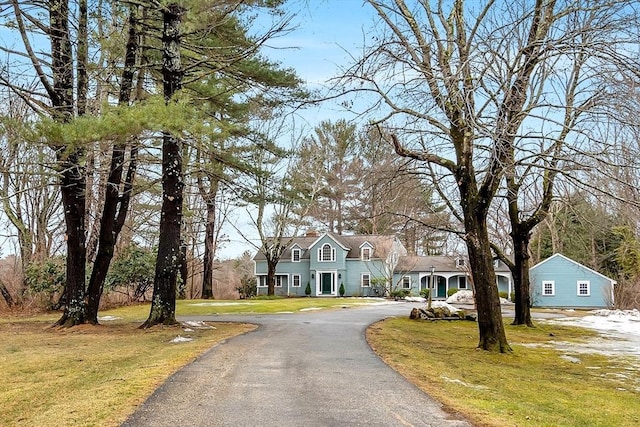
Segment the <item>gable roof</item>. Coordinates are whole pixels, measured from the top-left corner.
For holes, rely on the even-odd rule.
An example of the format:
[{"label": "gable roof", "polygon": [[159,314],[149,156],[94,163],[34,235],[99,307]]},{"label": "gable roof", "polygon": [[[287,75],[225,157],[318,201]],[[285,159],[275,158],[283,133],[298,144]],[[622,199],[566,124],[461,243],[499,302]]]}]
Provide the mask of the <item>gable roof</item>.
[{"label": "gable roof", "polygon": [[[380,258],[384,259],[388,256],[397,240],[395,236],[391,235],[340,235],[332,232],[328,232],[319,236],[309,236],[293,237],[289,245],[282,255],[281,261],[291,260],[291,251],[296,245],[302,249],[301,259],[310,259],[310,249],[320,241],[323,237],[328,236],[339,246],[347,252],[347,259],[353,259],[360,258],[360,247],[367,242],[373,249],[372,258]],[[258,251],[254,257],[254,261],[262,261],[267,260],[262,252]],[[406,251],[400,243],[401,251],[400,256],[405,255]],[[290,239],[285,237],[285,241]]]},{"label": "gable roof", "polygon": [[575,265],[592,273],[602,278],[603,278],[612,283],[617,283],[617,281],[606,276],[568,257],[560,253],[556,253],[551,256],[540,262],[530,268],[530,272],[532,272],[536,269],[542,266],[552,260],[558,258]]}]

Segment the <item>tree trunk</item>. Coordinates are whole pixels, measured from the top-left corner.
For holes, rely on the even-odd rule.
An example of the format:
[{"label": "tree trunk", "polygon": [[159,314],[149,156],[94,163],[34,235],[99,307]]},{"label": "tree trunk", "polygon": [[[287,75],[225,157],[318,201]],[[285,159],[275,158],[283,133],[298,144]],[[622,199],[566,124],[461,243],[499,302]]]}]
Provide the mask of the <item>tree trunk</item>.
[{"label": "tree trunk", "polygon": [[267,259],[267,295],[271,296],[275,295],[275,281],[277,261]]},{"label": "tree trunk", "polygon": [[[146,328],[159,324],[175,324],[176,286],[181,264],[181,231],[183,195],[182,144],[180,140],[168,132],[163,132],[162,176],[163,198],[161,213],[158,250],[152,303],[149,317],[141,327]],[[183,73],[181,63],[180,26],[184,8],[173,2],[163,10],[163,87],[165,99],[169,103],[175,93],[181,89]]]},{"label": "tree trunk", "polygon": [[[115,245],[120,231],[126,219],[131,191],[132,182],[135,175],[137,150],[132,148],[131,152],[129,169],[123,194],[120,196],[123,168],[127,144],[116,142],[113,148],[105,193],[98,240],[98,248],[87,291],[87,319],[90,323],[98,324],[97,315],[107,273],[113,257]],[[138,47],[137,13],[136,6],[130,6],[129,29],[125,60],[125,65],[122,75],[119,101],[119,105],[129,105],[133,83]]]},{"label": "tree trunk", "polygon": [[479,338],[478,347],[484,350],[497,351],[502,353],[512,351],[507,341],[503,323],[495,271],[493,265],[492,254],[489,242],[487,228],[478,224],[473,231],[467,230],[467,243],[470,266],[473,276],[476,304],[478,312]]},{"label": "tree trunk", "polygon": [[12,298],[11,294],[3,283],[0,280],[0,293],[5,301],[8,307],[12,307],[14,303],[13,296]]},{"label": "tree trunk", "polygon": [[66,280],[63,298],[65,309],[61,318],[57,321],[56,325],[68,327],[86,322],[86,313],[84,300],[86,261],[85,234],[85,171],[80,165],[81,152],[76,151],[68,155],[62,150],[58,150],[58,164],[61,169],[61,189],[66,229],[67,252],[66,267]]},{"label": "tree trunk", "polygon": [[216,210],[216,204],[207,202],[207,219],[205,233],[205,245],[203,273],[202,294],[202,298],[207,299],[213,298],[213,269],[215,253],[215,232]]},{"label": "tree trunk", "polygon": [[530,282],[529,273],[530,257],[528,249],[529,247],[530,233],[527,231],[514,231],[512,238],[514,246],[514,268],[512,271],[515,296],[515,313],[512,325],[525,325],[529,327],[534,327],[530,311]]},{"label": "tree trunk", "polygon": [[[72,326],[86,322],[84,296],[86,263],[85,210],[86,182],[85,171],[82,165],[84,153],[81,148],[63,147],[56,148],[57,165],[60,175],[62,200],[66,229],[67,252],[66,267],[66,280],[63,298],[65,309],[63,315],[55,324],[62,326]],[[73,57],[69,31],[68,10],[68,2],[63,0],[52,0],[49,4],[51,35],[51,66],[53,89],[51,95],[53,119],[59,122],[66,122],[73,118],[74,110]]]}]

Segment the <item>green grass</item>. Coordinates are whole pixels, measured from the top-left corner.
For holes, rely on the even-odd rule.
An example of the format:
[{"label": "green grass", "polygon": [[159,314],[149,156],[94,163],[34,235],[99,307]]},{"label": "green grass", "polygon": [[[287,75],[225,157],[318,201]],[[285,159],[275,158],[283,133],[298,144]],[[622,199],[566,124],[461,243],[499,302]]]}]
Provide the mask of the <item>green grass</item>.
[{"label": "green grass", "polygon": [[[379,302],[379,300],[366,298],[280,298],[276,299],[234,300],[178,300],[176,307],[176,316],[220,315],[225,314],[271,314],[287,312],[297,312],[316,309],[330,309],[357,306]],[[144,321],[149,313],[149,303],[140,305],[128,306],[100,313],[100,316],[111,315],[111,316],[133,318]]]},{"label": "green grass", "polygon": [[[477,324],[470,322],[421,322],[402,318],[383,321],[372,326],[367,333],[368,340],[385,361],[452,411],[460,412],[479,426],[640,426],[640,374],[636,360],[583,354],[578,356],[580,363],[571,363],[550,345],[550,341],[580,341],[590,336],[586,329],[544,324],[534,329],[506,326],[509,340],[514,350],[513,354],[494,354],[477,350]],[[195,339],[189,343],[171,344],[171,338],[188,334],[178,327],[159,327],[144,331],[137,328],[149,315],[149,303],[100,312],[100,317],[111,316],[117,320],[102,320],[103,326],[84,325],[69,329],[53,329],[49,326],[58,319],[59,313],[27,317],[0,318],[0,426],[117,426],[171,374],[217,343],[253,328],[247,325],[215,324],[216,329],[203,329],[188,333]],[[177,316],[211,315],[233,313],[266,313],[297,312],[308,309],[331,309],[375,302],[364,298],[283,298],[268,300],[229,301],[207,300],[184,300],[177,303]]]},{"label": "green grass", "polygon": [[[254,326],[238,324],[215,324],[215,329],[196,329],[190,333],[178,327],[158,327],[147,330],[138,330],[139,322],[128,319],[111,322],[106,326],[83,325],[68,329],[52,329],[49,317],[14,322],[5,318],[0,324],[0,409],[0,426],[117,426],[171,374],[214,345],[232,336],[251,330]],[[170,343],[177,335],[188,336],[194,341],[180,343]]]},{"label": "green grass", "polygon": [[[140,304],[100,312],[101,326],[83,325],[68,329],[50,328],[60,316],[60,312],[33,316],[11,316],[0,319],[0,426],[117,426],[167,378],[174,372],[219,342],[252,329],[252,325],[215,323],[215,329],[196,329],[189,333],[178,327],[157,327],[142,331],[138,326],[148,317],[150,304]],[[176,316],[211,315],[233,313],[264,313],[297,312],[307,309],[327,309],[371,303],[375,300],[360,298],[282,298],[267,300],[230,301],[206,300],[182,300],[177,302]],[[176,344],[170,341],[178,335],[191,337],[194,341]]]},{"label": "green grass", "polygon": [[476,349],[478,338],[477,324],[470,322],[423,322],[402,318],[383,321],[371,327],[367,334],[370,344],[388,364],[453,411],[461,413],[480,426],[640,426],[640,372],[637,367],[637,359],[608,357],[595,354],[581,354],[576,356],[581,362],[575,363],[562,358],[563,353],[554,349],[550,341],[582,341],[592,333],[583,329],[545,324],[533,329],[506,325],[508,338],[514,351],[510,354],[495,354]]}]

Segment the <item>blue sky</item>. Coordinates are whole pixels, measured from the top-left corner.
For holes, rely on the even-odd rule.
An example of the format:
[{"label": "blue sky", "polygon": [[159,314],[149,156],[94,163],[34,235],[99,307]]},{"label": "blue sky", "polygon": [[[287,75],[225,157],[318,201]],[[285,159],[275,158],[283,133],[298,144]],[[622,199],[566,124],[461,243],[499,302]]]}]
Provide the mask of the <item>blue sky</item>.
[{"label": "blue sky", "polygon": [[308,82],[313,84],[320,83],[336,74],[338,67],[347,64],[349,60],[349,56],[346,51],[357,53],[358,49],[362,44],[363,32],[371,24],[373,17],[373,7],[363,4],[363,0],[291,0],[289,4],[289,11],[296,14],[292,21],[295,29],[284,37],[277,39],[271,45],[279,47],[291,47],[284,50],[270,50],[265,52],[269,57],[276,58],[285,65],[294,68]]},{"label": "blue sky", "polygon": [[[268,43],[271,48],[265,49],[263,54],[270,59],[280,62],[283,67],[295,69],[298,75],[313,89],[325,87],[327,80],[338,75],[341,67],[348,66],[352,60],[350,54],[357,57],[363,44],[364,35],[372,24],[375,12],[371,6],[365,5],[362,0],[289,0],[288,12],[296,15],[292,21],[293,31]],[[307,133],[312,132],[313,128],[323,120],[343,118],[349,118],[348,114],[343,111],[336,102],[326,102],[317,107],[308,109],[299,115],[305,121],[304,126]],[[232,227],[225,227],[231,241],[222,245],[217,255],[223,259],[233,258],[248,250],[253,253],[255,249],[238,235]],[[240,228],[252,227],[247,219],[241,216],[235,220]]]}]

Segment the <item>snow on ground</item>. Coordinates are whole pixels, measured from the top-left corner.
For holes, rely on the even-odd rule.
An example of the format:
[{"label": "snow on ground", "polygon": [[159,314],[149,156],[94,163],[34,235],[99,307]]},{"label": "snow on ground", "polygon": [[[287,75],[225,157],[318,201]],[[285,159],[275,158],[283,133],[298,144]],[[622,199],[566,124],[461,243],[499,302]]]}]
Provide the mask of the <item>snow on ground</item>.
[{"label": "snow on ground", "polygon": [[[472,290],[460,290],[453,294],[448,298],[447,298],[446,302],[452,304],[474,304],[474,298]],[[501,304],[511,304],[511,302],[504,298],[500,298]]]},{"label": "snow on ground", "polygon": [[640,310],[593,310],[587,315],[580,317],[570,317],[548,320],[549,323],[578,326],[595,330],[599,332],[600,336],[591,340],[587,343],[577,343],[554,342],[555,347],[572,353],[597,353],[607,355],[632,355],[640,358]]},{"label": "snow on ground", "polygon": [[121,317],[118,317],[109,315],[107,316],[102,316],[98,317],[98,321],[113,321],[121,319]]},{"label": "snow on ground", "polygon": [[187,327],[190,327],[202,329],[216,329],[215,327],[208,324],[202,321],[183,321],[182,324]]},{"label": "snow on ground", "polygon": [[432,308],[447,308],[451,313],[455,313],[461,310],[459,308],[452,305],[447,302],[441,301],[432,301]]},{"label": "snow on ground", "polygon": [[173,343],[180,343],[193,341],[193,338],[183,337],[179,335],[178,336],[171,340],[170,342]]}]

